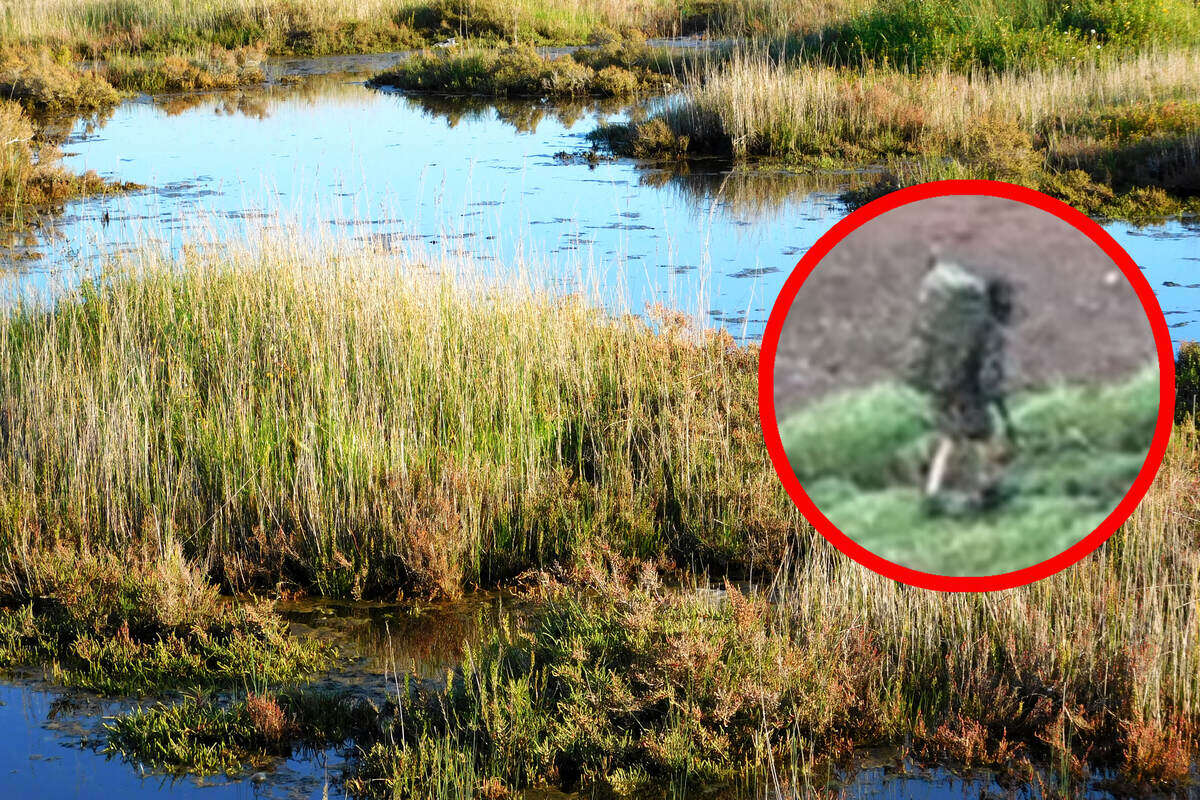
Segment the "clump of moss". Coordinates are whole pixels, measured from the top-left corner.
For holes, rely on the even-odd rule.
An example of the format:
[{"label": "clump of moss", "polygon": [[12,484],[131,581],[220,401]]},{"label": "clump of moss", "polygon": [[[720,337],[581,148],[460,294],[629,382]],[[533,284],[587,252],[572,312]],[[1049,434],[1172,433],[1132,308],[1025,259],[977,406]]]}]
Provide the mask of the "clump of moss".
[{"label": "clump of moss", "polygon": [[116,695],[202,687],[237,686],[247,682],[276,683],[294,681],[303,674],[329,666],[335,654],[330,647],[316,642],[303,643],[288,636],[286,623],[265,605],[225,603],[197,570],[175,552],[160,558],[58,547],[43,551],[14,553],[0,580],[0,668],[53,661],[58,677],[68,685]]},{"label": "clump of moss", "polygon": [[225,704],[210,696],[192,696],[178,702],[158,704],[116,717],[106,728],[108,735],[107,749],[159,769],[171,771],[182,770],[205,775],[219,773],[234,774],[265,765],[273,759],[289,755],[298,747],[329,747],[354,738],[365,743],[379,727],[380,709],[363,697],[346,692],[307,689],[294,691],[251,693]]},{"label": "clump of moss", "polygon": [[262,51],[246,48],[230,51],[214,47],[203,53],[191,53],[181,52],[164,55],[136,56],[114,56],[107,61],[103,70],[105,78],[119,90],[152,93],[203,91],[235,88],[241,86],[263,83],[267,78],[260,65]]},{"label": "clump of moss", "polygon": [[644,40],[607,38],[596,43],[595,49],[581,49],[568,55],[545,56],[529,45],[488,48],[474,47],[448,51],[419,53],[391,69],[375,75],[369,83],[374,86],[508,97],[619,97],[663,91],[674,84],[671,58],[646,48]]},{"label": "clump of moss", "polygon": [[15,101],[30,111],[55,113],[100,110],[114,105],[119,99],[119,94],[107,80],[95,71],[77,69],[64,52],[56,55],[45,49],[9,48],[0,54],[0,97]]}]

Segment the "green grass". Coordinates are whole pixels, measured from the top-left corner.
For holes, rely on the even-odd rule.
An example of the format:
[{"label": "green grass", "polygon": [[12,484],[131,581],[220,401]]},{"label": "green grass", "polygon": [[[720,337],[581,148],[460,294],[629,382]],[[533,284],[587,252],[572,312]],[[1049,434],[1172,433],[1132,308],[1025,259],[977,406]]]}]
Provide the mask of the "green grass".
[{"label": "green grass", "polygon": [[847,21],[821,31],[822,57],[832,62],[892,66],[909,69],[948,68],[963,71],[981,68],[993,70],[1041,68],[1064,64],[1079,64],[1173,46],[1191,46],[1200,40],[1200,11],[1191,0],[1080,0],[1068,4],[1051,0],[886,0],[866,7]]},{"label": "green grass", "polygon": [[0,544],[19,553],[61,539],[120,549],[151,540],[179,543],[188,557],[209,565],[215,579],[232,588],[292,586],[328,595],[456,594],[462,586],[568,558],[586,543],[605,542],[634,555],[664,554],[714,565],[770,563],[798,519],[761,454],[754,394],[756,349],[735,347],[726,333],[701,332],[667,314],[658,332],[636,317],[613,317],[576,298],[561,299],[515,282],[489,287],[454,277],[453,269],[351,248],[315,266],[303,248],[267,247],[260,253],[227,245],[202,249],[173,264],[147,251],[57,301],[53,307],[16,301],[0,314],[0,404],[9,415],[0,440]]},{"label": "green grass", "polygon": [[222,702],[210,695],[192,695],[175,702],[157,704],[120,715],[104,726],[108,734],[107,751],[138,759],[149,766],[166,771],[186,771],[204,775],[243,773],[249,768],[269,765],[271,761],[301,748],[324,748],[339,745],[356,736],[366,739],[376,729],[379,710],[363,698],[347,692],[308,689],[282,692],[248,692],[229,702]]},{"label": "green grass", "polygon": [[1011,497],[996,511],[970,515],[932,516],[923,509],[920,485],[933,434],[925,399],[905,387],[882,385],[826,398],[780,422],[780,433],[794,470],[818,506],[839,529],[869,550],[899,564],[937,574],[962,575],[996,574],[1035,564],[1065,549],[1088,534],[1118,504],[1142,465],[1157,416],[1157,371],[1151,369],[1119,385],[1104,388],[1058,387],[1014,398],[1012,414],[1021,439],[1014,460],[1006,469],[1005,485]]},{"label": "green grass", "polygon": [[6,551],[4,576],[0,583],[0,669],[43,663],[53,664],[55,676],[66,685],[109,694],[145,694],[184,689],[288,683],[316,670],[329,668],[336,654],[328,645],[289,638],[286,624],[266,606],[224,603],[204,577],[176,553],[151,555],[130,551],[124,554],[57,548],[31,552]]},{"label": "green grass", "polygon": [[668,50],[648,48],[641,37],[608,37],[594,40],[595,49],[578,50],[568,55],[544,56],[531,46],[510,46],[499,48],[471,47],[444,52],[422,52],[373,77],[369,84],[397,88],[504,97],[628,97],[662,92],[676,85],[677,76],[683,73],[685,58],[672,55]]}]

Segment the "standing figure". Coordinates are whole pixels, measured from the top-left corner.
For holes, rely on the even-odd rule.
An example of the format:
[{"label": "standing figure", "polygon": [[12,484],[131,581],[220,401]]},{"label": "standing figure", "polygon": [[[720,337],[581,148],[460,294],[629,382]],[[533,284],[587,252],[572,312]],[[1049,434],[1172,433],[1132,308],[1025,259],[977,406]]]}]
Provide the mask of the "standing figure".
[{"label": "standing figure", "polygon": [[907,377],[909,384],[929,396],[934,411],[938,437],[925,484],[926,499],[934,500],[942,489],[954,450],[962,448],[973,504],[983,506],[994,502],[999,480],[992,408],[1000,415],[1010,445],[1016,438],[1005,404],[1006,383],[1005,332],[1014,311],[1014,290],[1012,284],[1001,278],[983,279],[958,265],[933,257],[920,286],[919,305],[913,332],[913,351]]}]

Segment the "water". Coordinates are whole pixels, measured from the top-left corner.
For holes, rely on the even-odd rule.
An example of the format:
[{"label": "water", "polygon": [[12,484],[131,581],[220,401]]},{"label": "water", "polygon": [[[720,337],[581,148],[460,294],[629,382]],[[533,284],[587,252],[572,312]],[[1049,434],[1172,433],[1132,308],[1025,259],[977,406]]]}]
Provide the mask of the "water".
[{"label": "water", "polygon": [[[0,680],[0,783],[7,796],[69,799],[98,797],[293,800],[343,797],[339,782],[347,755],[336,750],[296,754],[252,775],[203,777],[158,774],[104,752],[104,719],[135,707],[133,701],[100,699],[88,694],[57,689],[31,673]],[[319,682],[357,690],[371,696],[386,690],[388,677],[397,666],[427,679],[437,679],[462,656],[464,645],[481,643],[497,625],[519,626],[533,619],[536,607],[532,602],[502,592],[479,592],[457,601],[422,606],[315,599],[278,604],[279,610],[291,621],[293,634],[325,638],[337,643],[349,657],[346,665]],[[862,754],[857,766],[832,787],[843,800],[918,798],[922,800],[953,800],[972,797],[1033,798],[1037,792],[1003,788],[988,771],[959,772],[943,767],[923,767],[885,750]],[[528,800],[579,800],[579,796],[552,791],[531,792]],[[1097,790],[1088,797],[1107,797]]]},{"label": "water", "polygon": [[34,679],[0,683],[0,784],[6,797],[51,800],[103,797],[122,798],[202,798],[208,800],[319,798],[329,795],[341,760],[336,754],[319,753],[280,761],[269,773],[243,778],[176,776],[150,773],[138,766],[104,754],[102,725],[105,717],[130,708],[131,702],[102,701],[90,696],[56,690]]}]

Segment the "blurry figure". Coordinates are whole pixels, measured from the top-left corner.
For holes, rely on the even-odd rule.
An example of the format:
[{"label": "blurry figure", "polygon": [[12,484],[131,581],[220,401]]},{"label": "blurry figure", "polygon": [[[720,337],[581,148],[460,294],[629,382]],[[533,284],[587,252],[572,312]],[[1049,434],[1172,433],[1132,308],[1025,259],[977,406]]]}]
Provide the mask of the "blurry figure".
[{"label": "blurry figure", "polygon": [[992,409],[999,413],[1009,445],[1015,444],[1016,436],[1006,407],[1006,329],[1014,314],[1015,292],[1011,283],[1001,278],[985,279],[934,255],[920,286],[918,311],[912,337],[913,351],[907,378],[910,385],[929,396],[934,409],[938,438],[925,483],[926,498],[936,509],[954,452],[959,450],[969,506],[976,508],[992,507],[999,499],[1000,468],[1009,448],[995,441]]}]

